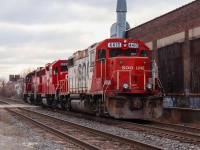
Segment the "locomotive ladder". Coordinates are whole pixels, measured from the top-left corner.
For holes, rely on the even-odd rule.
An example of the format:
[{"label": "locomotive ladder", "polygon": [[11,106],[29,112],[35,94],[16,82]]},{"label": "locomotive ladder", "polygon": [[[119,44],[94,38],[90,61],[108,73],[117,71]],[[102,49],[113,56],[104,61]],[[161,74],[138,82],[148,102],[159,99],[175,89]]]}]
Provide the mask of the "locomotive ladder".
[{"label": "locomotive ladder", "polygon": [[158,68],[157,64],[155,60],[152,60],[152,74],[154,78],[157,78],[158,82],[158,84],[161,90],[165,93],[165,91],[160,79],[158,73]]}]

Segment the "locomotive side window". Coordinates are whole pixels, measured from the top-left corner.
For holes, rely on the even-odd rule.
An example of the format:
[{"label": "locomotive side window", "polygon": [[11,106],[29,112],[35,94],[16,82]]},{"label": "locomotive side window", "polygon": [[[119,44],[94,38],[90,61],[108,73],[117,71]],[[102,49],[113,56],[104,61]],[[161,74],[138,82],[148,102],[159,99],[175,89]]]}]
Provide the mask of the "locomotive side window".
[{"label": "locomotive side window", "polygon": [[126,50],[124,54],[126,56],[131,56],[129,57],[133,56],[137,56],[138,50]]},{"label": "locomotive side window", "polygon": [[122,50],[110,50],[109,53],[110,58],[120,56],[122,56]]},{"label": "locomotive side window", "polygon": [[68,66],[74,66],[74,58],[72,58],[68,60]]},{"label": "locomotive side window", "polygon": [[94,51],[91,51],[90,54],[90,66],[94,66]]},{"label": "locomotive side window", "polygon": [[68,64],[69,63],[63,63],[65,62],[61,63],[60,64],[60,70],[61,72],[65,72],[68,71],[68,66],[67,68]]},{"label": "locomotive side window", "polygon": [[146,50],[141,50],[140,55],[142,57],[148,57],[148,51]]},{"label": "locomotive side window", "polygon": [[44,69],[41,71],[41,75],[45,75],[45,71]]},{"label": "locomotive side window", "polygon": [[98,58],[99,62],[105,62],[106,56],[106,50],[104,49],[99,49],[98,52]]},{"label": "locomotive side window", "polygon": [[54,68],[54,75],[57,75],[58,73],[58,67],[56,65]]}]

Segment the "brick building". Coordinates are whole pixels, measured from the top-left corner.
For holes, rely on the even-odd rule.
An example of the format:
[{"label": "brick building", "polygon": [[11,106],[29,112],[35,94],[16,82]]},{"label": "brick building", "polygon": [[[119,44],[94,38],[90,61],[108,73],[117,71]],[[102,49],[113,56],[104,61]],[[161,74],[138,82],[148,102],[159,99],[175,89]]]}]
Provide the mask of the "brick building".
[{"label": "brick building", "polygon": [[165,90],[170,93],[182,93],[187,91],[191,93],[200,93],[200,0],[195,1],[190,3],[166,14],[127,31],[127,37],[136,39],[140,39],[148,45],[152,51],[152,55],[157,62],[159,67],[159,75]]}]

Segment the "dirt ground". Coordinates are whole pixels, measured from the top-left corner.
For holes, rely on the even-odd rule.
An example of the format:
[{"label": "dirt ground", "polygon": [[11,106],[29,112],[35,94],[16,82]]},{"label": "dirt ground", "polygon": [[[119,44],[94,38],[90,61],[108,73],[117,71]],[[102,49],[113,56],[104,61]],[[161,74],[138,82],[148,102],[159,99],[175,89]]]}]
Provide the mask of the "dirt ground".
[{"label": "dirt ground", "polygon": [[52,142],[31,130],[29,126],[24,125],[22,122],[17,119],[16,119],[9,113],[5,110],[1,108],[0,111],[0,150],[36,150],[34,149],[41,150],[58,150],[63,149],[63,148],[56,144]]},{"label": "dirt ground", "polygon": [[34,149],[33,145],[36,143],[27,142],[27,133],[25,133],[19,128],[13,124],[12,125],[10,113],[9,115],[4,109],[0,109],[0,149],[3,150],[15,150],[19,149],[24,150],[30,150]]}]

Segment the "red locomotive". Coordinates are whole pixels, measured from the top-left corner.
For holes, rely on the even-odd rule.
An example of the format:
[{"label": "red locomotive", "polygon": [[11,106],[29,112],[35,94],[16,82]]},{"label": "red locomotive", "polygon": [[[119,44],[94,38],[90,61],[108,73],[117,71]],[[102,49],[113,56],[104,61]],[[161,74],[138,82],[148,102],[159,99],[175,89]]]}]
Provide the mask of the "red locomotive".
[{"label": "red locomotive", "polygon": [[51,106],[58,105],[56,104],[53,105],[54,99],[57,99],[60,93],[62,86],[61,88],[60,82],[63,80],[65,80],[67,73],[67,60],[59,60],[52,63],[48,63],[45,67],[41,67],[34,71],[28,74],[25,79],[24,94],[24,100],[29,102],[30,103],[38,105],[45,104],[43,105]]},{"label": "red locomotive", "polygon": [[155,62],[151,61],[149,48],[139,40],[125,38],[125,32],[129,27],[129,26],[125,19],[126,9],[126,0],[118,0],[117,10],[118,16],[117,23],[113,24],[111,31],[111,38],[92,45],[87,49],[74,53],[68,60],[56,61],[27,75],[26,82],[26,90],[25,99],[28,98],[29,102],[44,105],[51,107],[66,108],[64,109],[75,111],[84,112],[101,116],[110,116],[115,118],[132,119],[151,119],[160,117],[162,113],[162,99],[158,98],[159,88],[157,74],[157,68]]}]

